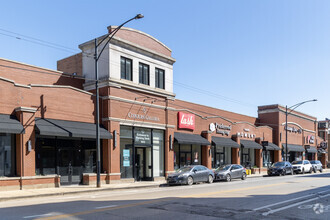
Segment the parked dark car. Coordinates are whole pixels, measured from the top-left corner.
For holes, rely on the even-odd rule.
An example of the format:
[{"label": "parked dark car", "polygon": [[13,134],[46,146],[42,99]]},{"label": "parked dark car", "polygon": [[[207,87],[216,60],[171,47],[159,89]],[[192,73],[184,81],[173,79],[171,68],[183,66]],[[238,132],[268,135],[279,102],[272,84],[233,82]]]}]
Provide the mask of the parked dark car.
[{"label": "parked dark car", "polygon": [[191,185],[194,183],[201,182],[205,182],[212,183],[214,179],[214,172],[206,167],[201,165],[195,165],[193,166],[189,166],[183,167],[179,169],[174,173],[168,175],[167,180],[167,184],[169,185],[184,184]]},{"label": "parked dark car", "polygon": [[245,180],[247,175],[246,173],[246,169],[242,166],[237,164],[228,164],[230,165],[225,165],[221,166],[215,170],[215,180],[224,180],[228,182],[234,179],[241,178],[239,179]]},{"label": "parked dark car", "polygon": [[318,171],[320,171],[322,174],[323,168],[322,167],[322,163],[318,160],[311,160],[310,163],[311,163],[313,167],[313,171],[316,173]]},{"label": "parked dark car", "polygon": [[268,168],[267,172],[269,176],[276,175],[280,175],[278,176],[289,174],[293,175],[294,173],[293,167],[292,166],[290,162],[282,161],[283,162],[278,162],[274,163],[271,167]]}]

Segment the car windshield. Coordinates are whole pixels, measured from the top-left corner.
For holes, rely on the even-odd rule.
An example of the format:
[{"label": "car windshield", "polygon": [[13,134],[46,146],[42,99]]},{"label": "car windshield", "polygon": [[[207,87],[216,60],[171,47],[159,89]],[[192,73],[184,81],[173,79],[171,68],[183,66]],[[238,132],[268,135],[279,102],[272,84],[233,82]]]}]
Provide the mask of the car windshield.
[{"label": "car windshield", "polygon": [[303,161],[293,161],[292,164],[302,164]]},{"label": "car windshield", "polygon": [[219,167],[218,166],[217,171],[224,171],[230,169],[231,165],[224,165]]},{"label": "car windshield", "polygon": [[281,167],[285,165],[285,163],[283,162],[277,162],[279,163],[275,163],[271,166],[274,167]]},{"label": "car windshield", "polygon": [[310,161],[311,164],[317,164],[317,162],[315,161]]},{"label": "car windshield", "polygon": [[183,167],[177,170],[176,169],[176,173],[188,172],[193,168],[191,167]]}]

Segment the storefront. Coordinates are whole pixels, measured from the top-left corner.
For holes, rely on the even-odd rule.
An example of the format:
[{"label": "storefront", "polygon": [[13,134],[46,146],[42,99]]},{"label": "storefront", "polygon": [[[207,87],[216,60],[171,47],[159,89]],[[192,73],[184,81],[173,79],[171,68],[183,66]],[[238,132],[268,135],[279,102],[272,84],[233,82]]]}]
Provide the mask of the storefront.
[{"label": "storefront", "polygon": [[164,130],[135,127],[125,126],[120,126],[120,166],[121,178],[125,179],[128,178],[133,178],[137,181],[148,180],[152,180],[156,177],[164,176]]},{"label": "storefront", "polygon": [[[50,175],[54,174],[62,176],[60,180],[61,185],[79,184],[82,183],[82,178],[84,173],[96,173],[96,155],[95,124],[78,122],[36,118],[36,165],[36,175]],[[112,135],[102,127],[100,127],[100,139],[111,139]]]},{"label": "storefront", "polygon": [[232,138],[228,138],[212,136],[212,168],[216,168],[222,165],[229,164],[233,163],[232,162],[232,148],[239,148],[239,144],[231,139]]},{"label": "storefront", "polygon": [[263,149],[261,145],[253,141],[247,140],[241,140],[241,150],[240,148],[241,156],[240,154],[241,161],[241,165],[245,167],[252,167],[256,165],[256,154],[255,152],[258,148],[259,150]]},{"label": "storefront", "polygon": [[308,146],[310,145],[306,145],[305,147],[306,151],[305,154],[305,158],[308,160],[317,160],[317,149],[314,147]]},{"label": "storefront", "polygon": [[262,151],[263,167],[267,167],[271,166],[274,162],[274,157],[275,151],[280,151],[281,149],[276,145],[270,142],[266,141],[262,141],[263,150]]},{"label": "storefront", "polygon": [[0,177],[12,177],[17,175],[16,170],[16,134],[24,133],[24,131],[23,127],[19,122],[16,117],[10,115],[0,114]]},{"label": "storefront", "polygon": [[175,170],[182,167],[192,165],[201,165],[202,163],[202,146],[206,146],[211,145],[206,139],[201,136],[196,134],[191,134],[178,132],[174,132],[174,140],[175,140],[173,149],[174,151],[174,170]]},{"label": "storefront", "polygon": [[[287,144],[287,153],[288,151],[287,157],[289,162],[297,161],[298,160],[302,160],[303,157],[305,153],[305,148],[302,146],[301,145]],[[286,160],[286,145],[284,144],[282,144],[282,152],[283,160]]]}]

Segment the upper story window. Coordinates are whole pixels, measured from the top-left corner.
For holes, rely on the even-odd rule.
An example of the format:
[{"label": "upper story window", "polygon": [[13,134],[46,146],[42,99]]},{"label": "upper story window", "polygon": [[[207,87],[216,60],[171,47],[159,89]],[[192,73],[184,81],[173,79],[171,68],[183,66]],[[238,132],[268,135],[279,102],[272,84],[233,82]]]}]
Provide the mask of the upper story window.
[{"label": "upper story window", "polygon": [[124,79],[132,81],[132,60],[124,57],[121,57],[121,79]]},{"label": "upper story window", "polygon": [[145,84],[146,85],[150,85],[149,82],[149,65],[143,64],[144,63],[139,63],[139,83]]},{"label": "upper story window", "polygon": [[155,70],[155,86],[156,88],[165,89],[165,71],[161,69],[157,68]]}]

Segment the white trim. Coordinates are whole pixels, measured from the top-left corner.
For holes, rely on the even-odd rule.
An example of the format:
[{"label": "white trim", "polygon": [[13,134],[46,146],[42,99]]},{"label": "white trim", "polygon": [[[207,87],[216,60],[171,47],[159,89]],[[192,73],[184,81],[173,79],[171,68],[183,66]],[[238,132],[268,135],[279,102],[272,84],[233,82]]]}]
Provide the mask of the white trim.
[{"label": "white trim", "polygon": [[161,106],[159,105],[146,103],[134,100],[131,100],[127,99],[114,96],[103,96],[102,99],[105,100],[110,99],[108,100],[113,100],[120,101],[132,104],[137,104],[139,105],[151,107],[161,109],[163,110],[167,108],[165,106]]},{"label": "white trim", "polygon": [[16,109],[15,107],[15,112],[28,112],[33,113],[37,112],[37,108],[23,107],[17,107]]},{"label": "white trim", "polygon": [[116,176],[121,175],[121,173],[109,173],[109,176]]},{"label": "white trim", "polygon": [[[287,124],[292,124],[297,126],[304,131],[310,132],[313,133],[317,133],[315,131],[307,129],[305,129],[300,125],[298,123],[292,122],[287,122]],[[286,122],[284,122],[280,125],[285,126]]]},{"label": "white trim", "polygon": [[71,86],[57,85],[50,85],[34,84],[30,84],[31,87],[40,87],[55,88],[65,88],[70,89],[83,93],[90,95],[93,95],[93,93],[85,91],[86,90],[82,90]]},{"label": "white trim", "polygon": [[167,128],[175,128],[175,126],[173,125],[160,124],[156,123],[148,122],[136,121],[132,120],[124,119],[109,117],[107,118],[102,118],[102,121],[112,121],[119,122],[121,126],[122,125],[133,126],[141,127],[152,128],[165,130]]},{"label": "white trim", "polygon": [[[173,93],[168,92],[165,90],[156,88],[152,88],[152,87],[140,84],[130,83],[130,81],[124,80],[120,80],[112,78],[109,78],[104,81],[99,83],[98,87],[101,88],[109,86],[112,87],[121,88],[134,89],[134,90],[155,95],[161,96],[170,99],[173,97],[177,96]],[[84,89],[85,90],[89,91],[95,89],[95,83],[88,82],[83,85]]]},{"label": "white trim", "polygon": [[15,83],[15,81],[2,77],[0,77],[0,80],[11,83],[15,86],[20,87],[28,88],[31,89],[31,86],[27,85],[26,85]]}]

